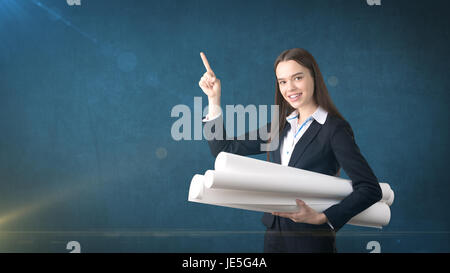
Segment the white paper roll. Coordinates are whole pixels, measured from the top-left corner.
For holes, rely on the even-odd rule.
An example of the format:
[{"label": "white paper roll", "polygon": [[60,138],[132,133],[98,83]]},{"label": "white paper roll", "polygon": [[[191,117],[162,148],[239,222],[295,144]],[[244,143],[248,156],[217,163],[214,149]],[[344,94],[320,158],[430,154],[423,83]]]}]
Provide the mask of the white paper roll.
[{"label": "white paper roll", "polygon": [[[205,173],[206,180],[204,185],[208,188],[234,189],[250,191],[258,191],[296,193],[300,193],[306,197],[312,197],[342,199],[349,195],[353,190],[351,180],[336,177],[282,165],[247,157],[224,152],[220,152],[215,161],[215,171],[209,170]],[[382,191],[383,198],[380,200],[390,205],[394,202],[394,194],[388,183],[379,183]]]},{"label": "white paper roll", "polygon": [[[277,196],[282,193],[287,197],[296,197],[300,199],[309,198],[324,198],[337,200],[341,200],[353,191],[350,181],[340,181],[338,186],[333,182],[324,182],[329,184],[327,188],[320,188],[315,184],[309,182],[298,175],[295,177],[288,177],[281,181],[272,174],[263,175],[259,174],[239,173],[209,170],[205,172],[205,188],[219,190],[235,190],[247,192],[250,195],[255,192],[261,192],[259,196],[271,196],[271,193],[277,192]],[[393,200],[393,193],[388,184],[384,183],[379,183],[383,193],[381,201],[391,205]],[[343,183],[346,183],[345,190],[343,188]]]},{"label": "white paper roll", "polygon": [[[355,216],[347,222],[347,224],[360,226],[381,228],[389,223],[391,214],[389,206],[386,203],[378,202],[373,205],[359,214]],[[298,206],[294,205],[272,205],[250,204],[241,204],[213,203],[209,203],[202,200],[192,200],[192,202],[214,205],[233,208],[249,210],[251,211],[266,212],[270,213],[275,212],[293,212],[298,211]],[[333,204],[326,204],[322,205],[314,204],[309,206],[318,212],[322,212]]]},{"label": "white paper roll", "polygon": [[[206,180],[205,176],[196,174],[192,179],[189,194],[188,200],[194,202],[228,207],[255,211],[268,212],[293,212],[298,210],[295,200],[297,198],[302,200],[309,206],[318,212],[322,212],[331,206],[340,202],[339,200],[323,198],[307,197],[296,196],[291,194],[275,192],[247,191],[224,189],[220,189],[208,188],[204,186]],[[348,223],[354,225],[373,227],[381,227],[388,224],[390,220],[390,210],[388,205],[382,202],[378,202],[359,214],[352,218]]]},{"label": "white paper roll", "polygon": [[188,200],[191,201],[191,199],[200,199],[203,197],[204,187],[204,176],[202,175],[196,174],[192,179],[190,185],[189,193],[188,196]]},{"label": "white paper roll", "polygon": [[[377,202],[362,212],[358,214],[348,221],[348,224],[362,226],[382,228],[382,226],[385,226],[389,223],[391,215],[389,206],[386,204],[381,202]],[[236,208],[265,212],[271,213],[274,212],[294,212],[299,210],[298,206],[288,205],[277,205],[273,206],[267,205],[262,205],[254,204],[256,205],[238,204],[216,204],[214,205],[226,206]],[[307,204],[312,208],[318,212],[322,212],[334,204],[313,204],[311,205]]]}]

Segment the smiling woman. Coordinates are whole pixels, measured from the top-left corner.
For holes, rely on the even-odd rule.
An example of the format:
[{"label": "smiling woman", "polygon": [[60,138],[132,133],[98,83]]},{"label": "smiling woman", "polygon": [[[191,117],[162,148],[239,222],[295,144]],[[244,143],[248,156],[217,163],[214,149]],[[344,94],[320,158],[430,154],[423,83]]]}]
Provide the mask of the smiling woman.
[{"label": "smiling woman", "polygon": [[[377,179],[355,142],[353,132],[349,124],[342,116],[334,105],[329,95],[321,72],[313,56],[304,49],[294,48],[282,52],[275,61],[274,68],[276,80],[275,105],[279,106],[279,116],[278,125],[270,123],[266,126],[277,132],[281,141],[278,149],[267,152],[267,160],[275,163],[329,175],[339,175],[339,169],[343,168],[352,181],[353,192],[337,204],[332,206],[320,213],[301,200],[296,200],[298,211],[289,213],[283,212],[264,213],[262,221],[267,228],[264,241],[264,252],[336,252],[335,237],[336,232],[352,218],[378,201],[382,198],[381,190]],[[209,99],[209,112],[204,122],[213,127],[223,125],[222,114],[220,110],[221,82],[213,71],[205,55],[200,53],[206,70],[198,84]],[[243,155],[261,154],[260,144],[272,141],[261,138],[254,140],[249,139],[250,132],[243,137],[236,140],[227,138],[223,127],[223,139],[213,139],[208,141],[212,154],[216,157],[221,151]]]}]

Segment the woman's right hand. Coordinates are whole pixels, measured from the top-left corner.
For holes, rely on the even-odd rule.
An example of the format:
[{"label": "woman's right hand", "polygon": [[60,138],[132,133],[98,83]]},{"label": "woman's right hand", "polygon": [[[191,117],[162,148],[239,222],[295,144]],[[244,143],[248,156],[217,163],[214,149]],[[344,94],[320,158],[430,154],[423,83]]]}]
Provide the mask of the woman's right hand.
[{"label": "woman's right hand", "polygon": [[215,105],[220,105],[221,88],[221,84],[220,81],[215,75],[209,64],[209,63],[204,53],[200,51],[200,55],[202,59],[204,65],[206,69],[206,71],[201,78],[199,82],[199,86],[208,97],[209,102],[214,104]]}]

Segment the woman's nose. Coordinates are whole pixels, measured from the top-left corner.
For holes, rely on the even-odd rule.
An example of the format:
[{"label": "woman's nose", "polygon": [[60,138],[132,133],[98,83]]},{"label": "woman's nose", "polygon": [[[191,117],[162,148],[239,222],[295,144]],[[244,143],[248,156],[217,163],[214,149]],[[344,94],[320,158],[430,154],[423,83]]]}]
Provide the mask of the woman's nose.
[{"label": "woman's nose", "polygon": [[289,80],[287,84],[288,85],[287,88],[288,86],[288,91],[291,91],[296,89],[295,85],[294,85],[293,81]]}]

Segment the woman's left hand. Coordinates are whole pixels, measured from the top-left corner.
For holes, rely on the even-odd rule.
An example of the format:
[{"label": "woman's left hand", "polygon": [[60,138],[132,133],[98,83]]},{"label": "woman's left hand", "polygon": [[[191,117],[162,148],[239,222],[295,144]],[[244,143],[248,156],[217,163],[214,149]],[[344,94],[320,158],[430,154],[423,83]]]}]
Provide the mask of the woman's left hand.
[{"label": "woman's left hand", "polygon": [[319,213],[307,205],[304,201],[297,199],[296,200],[297,206],[299,207],[299,211],[290,213],[286,212],[274,212],[271,214],[278,216],[288,218],[295,222],[300,223],[304,223],[320,225],[326,223],[327,221],[326,215],[323,213]]}]

